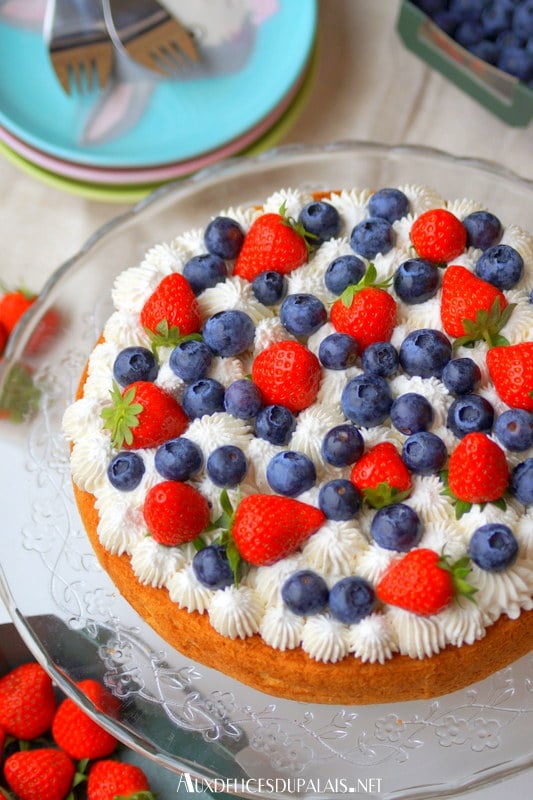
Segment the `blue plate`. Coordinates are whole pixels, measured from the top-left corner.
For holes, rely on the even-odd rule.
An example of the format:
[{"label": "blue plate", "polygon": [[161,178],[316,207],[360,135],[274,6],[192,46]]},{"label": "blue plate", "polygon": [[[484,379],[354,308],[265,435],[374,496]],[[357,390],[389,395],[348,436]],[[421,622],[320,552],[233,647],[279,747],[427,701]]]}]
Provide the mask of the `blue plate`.
[{"label": "blue plate", "polygon": [[20,18],[13,14],[17,2],[0,3],[0,125],[25,142],[48,154],[82,164],[105,167],[139,168],[187,160],[220,147],[246,132],[272,111],[300,77],[312,50],[316,31],[317,0],[274,0],[234,4],[247,9],[227,36],[199,38],[200,64],[193,66],[179,78],[163,79],[117,54],[115,79],[99,94],[67,96],[59,85],[52,68],[38,18],[29,21],[25,12],[26,0],[20,0]]}]

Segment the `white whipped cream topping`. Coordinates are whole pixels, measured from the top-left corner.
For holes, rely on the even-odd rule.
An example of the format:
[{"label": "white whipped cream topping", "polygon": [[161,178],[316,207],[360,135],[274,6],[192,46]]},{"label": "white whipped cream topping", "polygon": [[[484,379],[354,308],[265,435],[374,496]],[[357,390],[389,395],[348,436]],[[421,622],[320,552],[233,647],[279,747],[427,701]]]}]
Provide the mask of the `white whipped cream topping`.
[{"label": "white whipped cream topping", "polygon": [[393,656],[399,650],[396,634],[387,615],[380,613],[372,613],[353,626],[348,627],[348,641],[349,651],[364,662],[374,663],[378,662],[382,664]]},{"label": "white whipped cream topping", "polygon": [[[323,573],[329,586],[344,575],[357,574],[375,584],[401,555],[373,544],[370,532],[374,511],[365,505],[352,522],[327,522],[293,555],[269,567],[250,568],[240,585],[215,592],[198,583],[191,566],[194,547],[164,548],[149,537],[141,510],[147,489],[161,480],[153,463],[154,451],[140,451],[147,469],[139,487],[131,492],[119,492],[108,483],[107,467],[114,452],[99,414],[110,402],[113,361],[121,349],[132,344],[151,346],[138,318],[141,309],[162,278],[172,272],[182,272],[187,259],[205,252],[202,229],[194,229],[150,249],[139,266],[126,268],[116,279],[111,293],[115,309],[102,330],[105,340],[96,346],[90,358],[83,397],[64,412],[64,433],[72,445],[72,476],[79,487],[94,494],[100,518],[98,536],[110,553],[130,553],[134,572],[141,583],[166,587],[177,607],[208,614],[213,627],[224,636],[243,639],[258,632],[270,646],[282,650],[301,646],[314,660],[335,662],[350,653],[364,661],[382,663],[398,651],[418,659],[437,653],[445,644],[468,644],[484,636],[485,628],[503,614],[513,617],[532,607],[533,565],[533,512],[512,499],[504,511],[488,503],[483,509],[477,506],[457,521],[452,500],[442,494],[443,486],[438,476],[413,476],[413,494],[405,501],[421,515],[424,527],[421,546],[444,551],[453,559],[463,556],[474,530],[490,521],[510,525],[520,543],[520,556],[513,566],[501,573],[488,573],[474,566],[470,578],[477,587],[476,603],[456,603],[428,619],[386,605],[352,627],[339,623],[326,612],[306,619],[290,613],[281,602],[281,588],[288,575],[304,567]],[[273,493],[266,479],[266,468],[273,455],[287,448],[305,452],[316,464],[319,483],[334,477],[349,477],[351,466],[336,470],[323,462],[320,453],[323,436],[333,426],[346,422],[339,402],[347,379],[363,372],[358,365],[346,371],[324,370],[316,404],[299,414],[288,448],[275,446],[253,435],[253,424],[219,413],[191,422],[184,435],[200,446],[205,458],[216,447],[229,443],[241,447],[249,463],[244,483],[228,492],[234,506],[242,496],[256,492]],[[368,216],[369,189],[353,189],[332,194],[328,201],[342,214],[340,238],[323,243],[304,266],[287,275],[289,293],[306,292],[318,296],[328,310],[337,298],[326,289],[322,275],[336,256],[353,253],[348,241],[353,226]],[[278,308],[268,308],[257,302],[248,282],[234,276],[201,293],[198,300],[203,317],[231,308],[243,310],[256,323],[253,356],[280,339],[294,339],[279,322]],[[447,203],[439,193],[428,187],[409,185],[400,187],[410,200],[411,213],[394,224],[395,248],[373,259],[380,278],[389,277],[401,262],[415,255],[409,237],[414,218],[427,209],[445,207],[460,218],[481,207],[477,202],[458,198]],[[533,236],[508,223],[500,241],[516,248],[525,261],[525,275],[518,286],[504,293],[516,307],[502,333],[512,342],[533,339],[533,309],[528,296],[533,284]],[[458,442],[446,426],[446,414],[453,400],[439,380],[398,375],[388,380],[394,397],[406,392],[421,393],[431,402],[435,417],[431,430],[441,437],[450,451]],[[424,327],[441,330],[439,290],[433,299],[416,306],[398,301],[398,322],[391,341],[397,348],[410,331]],[[500,414],[506,407],[491,385],[485,362],[487,347],[482,341],[473,348],[459,347],[453,356],[474,358],[482,373],[480,392]],[[249,374],[252,358],[250,353],[229,359],[215,358],[208,375],[226,385]],[[288,215],[296,219],[304,205],[314,199],[309,191],[283,189],[268,198],[262,209],[276,213],[284,203]],[[157,383],[180,401],[185,385],[169,368],[170,349],[162,348]],[[391,440],[400,451],[405,437],[389,423],[361,431],[366,448]],[[190,481],[210,501],[212,520],[221,513],[220,493],[204,472]],[[262,212],[258,207],[231,208],[222,213],[238,221],[245,232]],[[334,329],[329,321],[307,340],[308,349],[318,355],[320,343]],[[480,251],[470,248],[454,261],[473,271]],[[510,467],[533,455],[533,447],[525,453],[506,452]],[[298,498],[318,506],[319,484]],[[203,535],[207,544],[217,534]]]},{"label": "white whipped cream topping", "polygon": [[346,626],[325,614],[320,614],[306,618],[302,634],[302,649],[312,658],[318,661],[334,663],[344,658],[349,652],[348,630]]},{"label": "white whipped cream topping", "polygon": [[304,623],[304,619],[288,611],[282,605],[268,607],[261,620],[259,631],[264,641],[273,648],[283,651],[298,648],[302,639],[302,634]]},{"label": "white whipped cream topping", "polygon": [[132,548],[131,555],[131,565],[134,572],[141,583],[156,587],[161,587],[166,585],[176,571],[184,567],[186,563],[185,551],[179,547],[166,547],[158,543],[149,535],[138,541]]},{"label": "white whipped cream topping", "polygon": [[234,639],[238,638],[244,639],[258,632],[263,609],[262,605],[252,589],[246,586],[231,586],[215,593],[208,608],[209,617],[214,629],[222,635]]}]

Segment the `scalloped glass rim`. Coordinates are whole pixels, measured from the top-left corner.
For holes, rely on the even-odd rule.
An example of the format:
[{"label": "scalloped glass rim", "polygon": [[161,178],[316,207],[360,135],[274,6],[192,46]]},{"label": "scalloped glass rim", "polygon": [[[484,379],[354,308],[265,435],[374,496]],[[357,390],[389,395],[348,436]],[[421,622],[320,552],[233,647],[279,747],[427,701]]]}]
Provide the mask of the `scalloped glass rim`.
[{"label": "scalloped glass rim", "polygon": [[[90,259],[96,258],[117,239],[121,241],[131,232],[148,227],[146,246],[152,245],[150,221],[157,220],[157,224],[169,214],[172,226],[178,231],[190,227],[180,215],[172,216],[176,208],[193,206],[198,196],[208,197],[211,204],[226,192],[229,201],[240,202],[243,191],[251,202],[265,196],[262,181],[272,184],[272,191],[280,185],[289,185],[284,177],[299,175],[305,184],[324,184],[322,188],[343,188],[336,185],[327,187],[328,172],[335,173],[335,180],[342,176],[352,186],[351,169],[372,161],[379,175],[404,174],[404,182],[418,182],[413,173],[415,162],[425,170],[438,169],[442,175],[448,174],[452,183],[461,177],[465,196],[471,196],[472,177],[479,176],[494,189],[496,198],[510,191],[519,200],[524,218],[532,211],[533,183],[496,164],[477,159],[458,157],[430,148],[406,145],[391,146],[374,143],[345,141],[312,147],[301,145],[282,146],[256,157],[234,158],[159,189],[97,230],[81,247],[79,251],[59,267],[46,282],[37,301],[24,318],[11,338],[0,369],[0,393],[11,368],[25,356],[25,349],[39,321],[62,291]],[[0,566],[0,593],[19,632],[30,649],[66,693],[75,698],[86,711],[128,746],[153,759],[175,772],[188,772],[198,779],[213,778],[216,774],[207,763],[202,764],[158,750],[142,732],[105,717],[95,710],[74,685],[76,678],[54,663],[36,636],[30,620],[26,617],[4,572]],[[486,785],[495,779],[512,775],[533,766],[532,753],[523,753],[512,758],[499,757],[495,749],[490,766],[462,768],[458,774],[436,782],[424,780],[422,775],[413,775],[410,785],[386,786],[382,799],[443,797]],[[409,712],[410,704],[373,707],[386,718],[416,721],[418,716]],[[246,796],[287,797],[286,793],[269,791],[267,795],[253,792]],[[364,719],[364,708],[352,707],[345,712]],[[418,750],[423,759],[429,745]],[[227,201],[216,206],[216,210],[229,206]],[[253,197],[254,187],[260,192],[260,197]],[[387,782],[392,785],[394,778],[388,775]],[[434,183],[445,196],[448,192]],[[526,717],[533,708],[525,708]],[[91,348],[89,339],[83,347]],[[292,706],[301,710],[301,703]],[[396,772],[402,772],[395,763]]]}]

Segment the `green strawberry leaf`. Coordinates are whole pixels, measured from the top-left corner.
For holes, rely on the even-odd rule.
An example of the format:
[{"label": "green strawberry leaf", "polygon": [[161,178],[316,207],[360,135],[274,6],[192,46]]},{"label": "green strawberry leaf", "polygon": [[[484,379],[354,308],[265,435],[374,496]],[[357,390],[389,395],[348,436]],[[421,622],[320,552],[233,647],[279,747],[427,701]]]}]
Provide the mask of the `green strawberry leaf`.
[{"label": "green strawberry leaf", "polygon": [[132,430],[139,425],[138,415],[143,411],[143,405],[134,402],[136,391],[135,386],[128,389],[122,397],[119,385],[114,382],[113,387],[110,393],[112,403],[111,407],[104,408],[101,412],[101,416],[104,421],[104,429],[111,431],[111,439],[113,447],[119,449],[125,444],[131,446],[133,442],[133,435]]},{"label": "green strawberry leaf", "polygon": [[408,497],[411,493],[410,489],[402,491],[391,485],[387,482],[381,482],[375,487],[370,487],[362,490],[363,499],[367,504],[376,509],[382,508],[385,506],[400,502]]},{"label": "green strawberry leaf", "polygon": [[489,311],[482,309],[477,311],[475,320],[463,319],[462,322],[465,334],[454,340],[453,347],[455,349],[461,346],[469,347],[473,347],[476,342],[484,339],[489,347],[509,344],[508,340],[500,334],[500,330],[507,324],[514,310],[516,304],[508,304],[502,311],[500,307],[500,298],[496,297]]},{"label": "green strawberry leaf", "polygon": [[193,340],[197,340],[201,341],[202,338],[200,334],[194,333],[186,335],[181,335],[180,331],[178,326],[169,326],[166,317],[157,324],[155,332],[146,327],[144,329],[150,340],[152,352],[157,356],[158,349],[162,347],[169,347],[173,348],[184,341]]},{"label": "green strawberry leaf", "polygon": [[341,295],[341,300],[344,306],[350,307],[356,294],[363,289],[368,288],[378,288],[387,289],[392,285],[393,275],[381,281],[377,281],[377,271],[373,262],[369,262],[366,272],[358,283],[349,285]]},{"label": "green strawberry leaf", "polygon": [[320,244],[319,236],[306,230],[302,223],[296,220],[291,216],[287,215],[285,200],[279,209],[279,213],[282,218],[282,224],[290,228],[299,236],[303,239],[306,245],[309,254],[313,249],[313,246]]},{"label": "green strawberry leaf", "polygon": [[471,562],[468,556],[463,557],[452,563],[448,555],[442,553],[437,563],[440,568],[450,573],[454,591],[454,595],[460,605],[460,598],[464,597],[472,602],[476,603],[474,595],[479,590],[465,579],[471,571]]},{"label": "green strawberry leaf", "polygon": [[20,423],[38,410],[40,401],[41,392],[35,385],[30,371],[21,364],[15,364],[8,373],[0,397],[0,416],[7,416],[11,422]]}]

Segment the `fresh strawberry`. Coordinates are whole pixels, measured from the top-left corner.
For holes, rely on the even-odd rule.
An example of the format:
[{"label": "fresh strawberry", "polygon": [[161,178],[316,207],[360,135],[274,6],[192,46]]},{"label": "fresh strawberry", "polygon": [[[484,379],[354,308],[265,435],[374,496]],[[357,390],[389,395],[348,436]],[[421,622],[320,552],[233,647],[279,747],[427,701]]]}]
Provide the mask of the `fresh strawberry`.
[{"label": "fresh strawberry", "polygon": [[[117,739],[98,724],[81,708],[71,698],[66,698],[60,704],[53,719],[52,728],[52,735],[57,745],[75,760],[100,758],[108,756],[116,749]],[[97,681],[93,679],[85,679],[75,685],[91,700],[97,710],[109,716],[117,717],[120,706],[119,701]]]},{"label": "fresh strawberry", "polygon": [[143,512],[148,529],[154,539],[161,544],[168,546],[176,546],[193,540],[203,531],[210,521],[210,511],[208,502],[200,492],[189,484],[177,481],[167,480],[154,485],[148,492],[145,500]]},{"label": "fresh strawberry", "polygon": [[[141,323],[146,330],[156,335],[166,334],[168,345],[175,345],[181,337],[200,332],[202,324],[199,304],[189,283],[184,276],[178,273],[171,273],[162,279],[152,294],[146,301],[141,311],[140,318]],[[158,341],[159,346],[164,342]]]},{"label": "fresh strawberry", "polygon": [[4,325],[0,321],[0,358],[4,351],[7,344],[9,334],[8,334],[7,330]]},{"label": "fresh strawberry", "polygon": [[[24,287],[5,292],[0,299],[0,328],[4,328],[8,338],[21,318],[36,301],[37,295]],[[33,333],[27,345],[27,352],[35,353],[42,350],[58,329],[60,322],[59,314],[54,308],[45,313],[37,324]],[[0,355],[3,350],[0,340]]]},{"label": "fresh strawberry", "polygon": [[21,318],[36,300],[36,295],[25,288],[21,288],[5,292],[0,298],[0,322],[6,330],[9,336]]},{"label": "fresh strawberry", "polygon": [[75,774],[75,767],[68,755],[61,750],[45,747],[32,750],[22,750],[15,752],[6,759],[4,766],[4,776],[10,788],[20,800],[64,800],[71,790]]},{"label": "fresh strawberry", "polygon": [[350,477],[351,482],[359,491],[370,505],[377,508],[402,500],[410,494],[412,487],[410,474],[394,444],[386,442],[373,446],[353,465]]},{"label": "fresh strawberry", "polygon": [[491,439],[485,433],[475,432],[466,435],[453,451],[450,457],[447,477],[448,493],[459,501],[456,508],[457,516],[470,509],[471,504],[480,504],[497,501],[503,497],[509,482],[509,470],[504,451]]},{"label": "fresh strawberry", "polygon": [[510,407],[523,409],[527,411],[533,412],[533,341],[525,341],[514,345],[493,347],[487,352],[486,361],[489,373],[499,396]]},{"label": "fresh strawberry", "polygon": [[438,263],[446,263],[455,258],[465,250],[467,239],[467,232],[465,226],[456,216],[446,209],[439,208],[429,210],[421,214],[413,223],[410,234],[412,243],[419,257]]},{"label": "fresh strawberry", "polygon": [[131,800],[155,800],[155,795],[151,792],[147,777],[140,767],[123,762],[106,759],[94,763],[90,768],[87,785],[87,800]]},{"label": "fresh strawberry", "polygon": [[188,425],[188,417],[175,399],[161,388],[149,381],[137,381],[125,387],[122,392],[116,384],[111,392],[112,406],[104,408],[101,413],[104,423],[104,428],[110,430],[113,447],[129,449],[157,447],[166,441],[181,435]]},{"label": "fresh strawberry", "polygon": [[234,266],[234,274],[251,282],[260,273],[267,270],[287,274],[305,263],[308,257],[308,246],[304,237],[304,230],[286,216],[284,206],[279,213],[266,213],[257,218],[252,224],[245,237],[244,242]]},{"label": "fresh strawberry", "polygon": [[231,529],[231,536],[242,558],[246,561],[257,566],[272,564],[293,552],[321,527],[327,518],[320,509],[292,498],[275,495],[254,494],[244,498],[237,507]]},{"label": "fresh strawberry", "polygon": [[469,344],[481,339],[492,345],[507,342],[498,332],[506,324],[515,306],[508,304],[502,292],[492,284],[481,279],[461,265],[451,265],[444,272],[442,283],[441,306],[441,318],[444,329],[448,335],[458,338],[454,346]]},{"label": "fresh strawberry", "polygon": [[7,734],[4,728],[0,724],[0,760],[2,755],[2,754]]},{"label": "fresh strawberry", "polygon": [[50,728],[56,709],[56,701],[52,682],[49,676],[37,662],[28,662],[13,669],[0,679],[0,725],[4,727],[6,732],[19,739],[30,740],[40,736]]},{"label": "fresh strawberry", "polygon": [[462,595],[471,599],[476,590],[465,579],[470,571],[469,557],[461,558],[452,565],[446,556],[441,556],[433,550],[425,548],[417,548],[410,551],[398,561],[394,562],[377,584],[376,593],[383,602],[406,610],[419,615],[430,615],[435,614],[447,607],[457,595]]},{"label": "fresh strawberry", "polygon": [[348,287],[334,303],[331,308],[330,315],[331,322],[337,331],[349,334],[356,339],[361,353],[371,344],[381,341],[389,341],[396,323],[397,308],[395,300],[386,289],[392,281],[388,280],[376,282],[377,273],[373,264],[369,264],[365,274],[359,283]]},{"label": "fresh strawberry", "polygon": [[259,353],[252,365],[252,379],[260,390],[265,405],[276,404],[284,405],[293,413],[303,410],[313,403],[319,390],[322,373],[319,360],[304,344],[290,340],[284,340],[272,344]]}]

